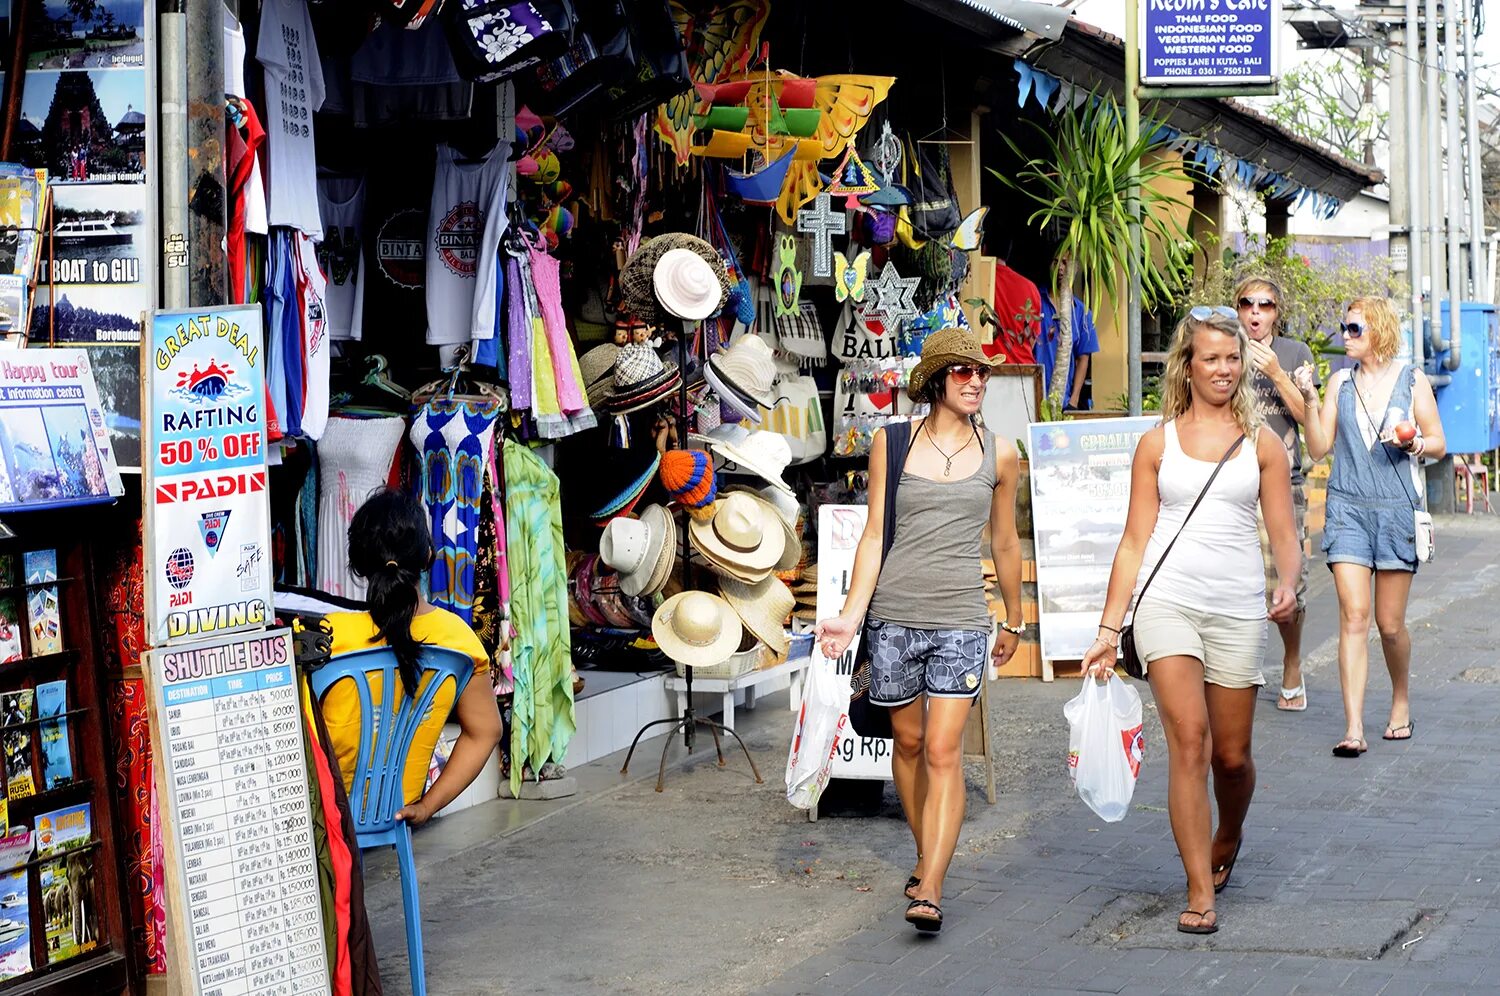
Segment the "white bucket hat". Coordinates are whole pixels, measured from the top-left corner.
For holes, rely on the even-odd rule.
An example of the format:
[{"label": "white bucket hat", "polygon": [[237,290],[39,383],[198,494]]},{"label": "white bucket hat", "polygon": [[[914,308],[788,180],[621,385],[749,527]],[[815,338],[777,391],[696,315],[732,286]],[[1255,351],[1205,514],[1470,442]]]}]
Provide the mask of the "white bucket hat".
[{"label": "white bucket hat", "polygon": [[[727,462],[732,463],[742,470],[760,476],[778,490],[795,497],[794,493],[782,477],[792,458],[789,444],[783,436],[770,431],[745,431],[743,437],[733,440],[708,436],[708,445],[713,452]],[[730,437],[736,434],[726,433]]]},{"label": "white bucket hat", "polygon": [[785,536],[785,545],[782,557],[775,566],[776,571],[790,571],[798,567],[802,558],[802,548],[801,537],[797,530],[798,506],[795,497],[771,487],[758,490],[747,484],[731,484],[726,489],[726,493],[743,493],[755,498],[767,513],[781,523]]},{"label": "white bucket hat", "polygon": [[688,320],[699,320],[707,317],[718,309],[723,298],[722,287],[713,267],[699,253],[687,248],[674,248],[664,252],[656,264],[652,276],[655,294],[662,307],[673,316]]},{"label": "white bucket hat", "polygon": [[666,656],[689,667],[708,667],[721,663],[737,651],[743,636],[743,626],[733,608],[722,598],[709,592],[690,591],[671,596],[657,610],[652,621],[653,638]]},{"label": "white bucket hat", "polygon": [[741,570],[760,571],[772,569],[780,561],[785,550],[785,532],[775,520],[776,512],[756,496],[742,492],[734,492],[714,503],[712,516],[704,520],[693,519],[689,528],[696,547],[709,559]]},{"label": "white bucket hat", "polygon": [[759,407],[772,408],[777,404],[774,389],[776,366],[772,350],[759,335],[748,334],[740,337],[725,350],[710,356],[705,366],[705,376],[721,398],[756,422],[760,422]]},{"label": "white bucket hat", "polygon": [[653,594],[664,583],[672,561],[669,539],[671,517],[663,506],[654,504],[643,509],[638,519],[617,517],[606,524],[600,542],[600,558],[618,573],[621,592],[633,597]]},{"label": "white bucket hat", "polygon": [[795,607],[797,601],[785,584],[773,576],[757,584],[749,584],[733,578],[725,577],[720,579],[721,592],[747,629],[759,640],[779,655],[787,652],[788,644],[784,623]]}]

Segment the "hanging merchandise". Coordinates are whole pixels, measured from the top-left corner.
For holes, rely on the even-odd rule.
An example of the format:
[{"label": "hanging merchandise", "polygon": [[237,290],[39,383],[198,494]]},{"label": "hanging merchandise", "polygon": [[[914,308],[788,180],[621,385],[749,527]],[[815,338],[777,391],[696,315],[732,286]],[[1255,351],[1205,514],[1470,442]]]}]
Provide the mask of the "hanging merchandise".
[{"label": "hanging merchandise", "polygon": [[406,428],[405,419],[400,417],[365,419],[335,417],[330,419],[318,447],[319,498],[317,528],[316,588],[332,595],[363,600],[367,582],[351,572],[348,565],[348,531],[355,512],[370,494],[387,483]]},{"label": "hanging merchandise", "polygon": [[623,415],[646,409],[669,398],[680,386],[681,374],[675,364],[665,363],[648,343],[630,345],[621,350],[613,366],[613,389],[603,405],[613,415]]},{"label": "hanging merchandise", "polygon": [[[730,290],[724,262],[717,251],[706,241],[685,233],[666,233],[642,242],[621,271],[619,284],[623,299],[623,308],[626,312],[644,320],[652,320],[661,314],[661,304],[658,300],[655,276],[658,263],[666,253],[674,249],[687,249],[700,256],[710,267],[720,288],[719,307],[727,298]],[[705,293],[703,297],[704,302],[711,294]]]},{"label": "hanging merchandise", "polygon": [[690,321],[697,321],[707,318],[719,310],[726,298],[727,273],[721,259],[716,269],[699,253],[687,248],[668,249],[658,260],[652,274],[652,280],[656,299],[670,316]]},{"label": "hanging merchandise", "polygon": [[664,487],[675,502],[691,514],[698,510],[710,508],[717,497],[717,484],[711,457],[705,450],[695,449],[668,450],[661,458],[660,477]]},{"label": "hanging merchandise", "polygon": [[832,181],[826,188],[828,193],[847,198],[849,208],[856,209],[859,205],[858,198],[875,193],[880,189],[880,184],[869,167],[862,161],[852,144],[846,151],[844,158],[834,172]]},{"label": "hanging merchandise", "polygon": [[474,86],[459,74],[442,26],[429,20],[418,29],[402,28],[396,20],[382,18],[382,23],[366,36],[349,60],[350,91],[345,110],[356,128],[408,125],[419,122],[467,120],[473,111]]},{"label": "hanging merchandise", "polygon": [[[911,144],[909,140],[902,162],[905,182],[912,195],[912,205],[898,212],[898,237],[908,248],[919,249],[927,240],[940,238],[957,229],[962,220],[952,180],[950,161],[946,145]],[[929,152],[933,147],[940,151]]]},{"label": "hanging merchandise", "polygon": [[800,567],[803,552],[800,537],[796,528],[798,505],[796,498],[773,487],[758,489],[748,484],[731,484],[726,487],[726,498],[733,494],[748,499],[759,506],[761,521],[774,530],[779,526],[783,534],[782,553],[773,566],[774,572],[783,573],[795,571]]},{"label": "hanging merchandise", "polygon": [[847,228],[847,218],[842,209],[836,210],[832,207],[832,197],[826,192],[817,196],[813,201],[813,208],[799,211],[796,221],[796,228],[799,233],[813,235],[810,273],[815,277],[824,278],[833,276],[833,250],[832,235],[845,235]]},{"label": "hanging merchandise", "polygon": [[445,143],[437,146],[435,175],[428,214],[425,271],[427,318],[426,342],[430,345],[449,345],[469,342],[475,338],[491,338],[494,332],[495,264],[498,245],[506,226],[504,204],[510,172],[503,152],[498,147],[476,162],[464,162],[454,148]]},{"label": "hanging merchandise", "polygon": [[509,782],[513,795],[518,793],[524,776],[539,777],[544,763],[560,763],[577,728],[574,723],[567,581],[558,478],[533,452],[509,438],[503,442],[503,469],[506,485],[506,520],[511,583],[511,609],[516,634],[511,651],[515,685],[511,718]]},{"label": "hanging merchandise", "polygon": [[857,254],[852,260],[846,259],[842,252],[834,252],[834,283],[836,300],[843,302],[847,300],[858,302],[865,301],[866,281],[871,255],[868,249]]},{"label": "hanging merchandise", "polygon": [[596,525],[603,526],[614,517],[631,514],[636,504],[657,475],[662,455],[655,447],[630,450],[607,448],[597,455],[590,470],[589,477],[594,498],[590,503],[594,507],[589,516]]},{"label": "hanging merchandise", "polygon": [[650,596],[658,592],[668,579],[675,545],[672,541],[673,520],[667,510],[658,503],[645,507],[639,518],[615,517],[606,526],[600,539],[600,557],[606,565],[618,572],[621,591],[631,597]]},{"label": "hanging merchandise", "polygon": [[[696,85],[713,85],[743,71],[759,47],[761,34],[770,12],[770,0],[721,0],[700,13],[690,14],[680,5],[673,8],[679,32],[686,46],[690,78]],[[661,141],[671,149],[678,167],[689,162],[694,112],[701,102],[699,93],[691,91],[675,97],[657,107],[653,128]]]},{"label": "hanging merchandise", "polygon": [[318,181],[318,199],[324,235],[316,254],[327,280],[328,332],[333,340],[359,340],[362,336],[364,287],[362,257],[365,186],[362,178],[325,177]]},{"label": "hanging merchandise", "polygon": [[778,348],[784,352],[796,357],[800,361],[821,364],[829,353],[816,307],[812,302],[802,301],[791,315],[775,318],[773,326]]},{"label": "hanging merchandise", "polygon": [[757,155],[762,164],[746,173],[726,166],[724,172],[726,190],[748,205],[762,207],[773,206],[779,199],[789,170],[795,157],[795,150],[789,150],[769,161]]},{"label": "hanging merchandise", "polygon": [[874,319],[883,322],[887,327],[898,328],[902,323],[917,317],[921,313],[915,304],[914,297],[921,280],[917,277],[902,278],[891,262],[887,260],[877,279],[869,287],[874,293],[873,301],[867,294],[861,313],[866,320]]},{"label": "hanging merchandise", "polygon": [[760,409],[774,406],[776,399],[774,389],[776,374],[773,352],[761,337],[749,333],[739,338],[728,348],[709,357],[704,368],[704,375],[721,399],[756,424],[761,421]]},{"label": "hanging merchandise", "polygon": [[787,654],[788,642],[784,622],[791,614],[796,604],[795,598],[784,582],[773,576],[753,585],[731,577],[722,577],[719,582],[721,595],[734,611],[745,629],[778,656]]},{"label": "hanging merchandise", "polygon": [[796,270],[797,250],[795,236],[783,234],[777,236],[777,247],[776,258],[771,276],[774,290],[774,311],[777,318],[793,315],[797,308],[802,282],[802,275]]},{"label": "hanging merchandise", "polygon": [[923,343],[928,335],[945,328],[970,328],[969,323],[956,294],[950,293],[934,303],[934,307],[906,324],[899,338],[900,352],[907,357],[920,357]]},{"label": "hanging merchandise", "polygon": [[420,459],[420,484],[418,493],[430,514],[435,552],[428,580],[429,601],[460,616],[467,624],[473,621],[475,576],[478,548],[480,511],[484,493],[484,480],[500,410],[498,406],[444,397],[428,400],[414,416],[408,436]]},{"label": "hanging merchandise", "polygon": [[584,387],[585,396],[589,406],[596,409],[603,408],[613,391],[614,366],[623,346],[613,343],[604,343],[594,347],[579,358],[580,380]]},{"label": "hanging merchandise", "polygon": [[663,0],[626,0],[634,59],[625,78],[609,90],[609,113],[616,118],[632,118],[652,110],[663,103],[692,90],[693,82],[682,36],[674,19],[672,6]]},{"label": "hanging merchandise", "polygon": [[230,198],[226,232],[226,245],[231,304],[248,303],[259,298],[259,271],[248,266],[246,238],[256,220],[252,217],[259,210],[258,222],[261,232],[265,229],[265,191],[258,165],[261,150],[267,137],[253,106],[241,97],[229,97],[226,107],[226,126],[227,178]]},{"label": "hanging merchandise", "polygon": [[774,432],[749,430],[739,425],[722,425],[703,440],[709,448],[723,463],[719,474],[747,474],[759,477],[787,495],[795,495],[784,479],[785,470],[791,463],[790,448],[785,438]]},{"label": "hanging merchandise", "polygon": [[541,60],[552,59],[562,54],[568,43],[568,36],[573,27],[569,3],[552,0],[535,0],[519,2],[512,0],[450,0],[444,10],[445,23],[455,63],[461,75],[474,82],[488,82],[507,78]]},{"label": "hanging merchandise", "polygon": [[826,451],[827,440],[821,401],[816,382],[810,375],[795,373],[782,375],[778,380],[776,400],[762,426],[786,438],[790,447],[794,464],[808,463],[820,459]]},{"label": "hanging merchandise", "polygon": [[256,53],[266,75],[269,191],[268,202],[270,225],[297,228],[315,240],[323,238],[316,194],[316,161],[313,113],[322,106],[325,94],[324,80],[306,0],[268,0],[263,4]]}]

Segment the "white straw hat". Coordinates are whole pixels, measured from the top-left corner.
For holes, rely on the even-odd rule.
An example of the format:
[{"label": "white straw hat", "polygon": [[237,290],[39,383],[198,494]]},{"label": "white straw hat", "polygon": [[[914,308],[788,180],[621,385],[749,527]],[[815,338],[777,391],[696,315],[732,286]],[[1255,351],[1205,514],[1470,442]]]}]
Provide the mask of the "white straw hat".
[{"label": "white straw hat", "polygon": [[785,550],[786,532],[780,527],[775,510],[757,496],[743,492],[734,492],[714,503],[712,516],[704,520],[693,519],[689,527],[697,548],[712,561],[749,571],[771,570],[779,563]]},{"label": "white straw hat", "polygon": [[689,591],[672,596],[657,609],[652,622],[652,636],[666,657],[690,667],[707,667],[721,663],[737,651],[743,636],[743,626],[732,607],[722,598],[709,592]]},{"label": "white straw hat", "polygon": [[662,307],[673,316],[688,320],[699,320],[707,317],[719,309],[723,297],[721,284],[712,266],[699,253],[687,248],[673,248],[665,252],[656,263],[652,278],[656,296]]},{"label": "white straw hat", "polygon": [[795,607],[796,600],[785,584],[773,576],[757,584],[749,584],[733,578],[720,578],[720,589],[725,599],[735,611],[744,625],[753,635],[779,655],[786,652],[788,644],[784,623]]},{"label": "white straw hat", "polygon": [[[652,584],[660,571],[662,584],[670,567],[672,555],[669,540],[671,517],[664,507],[654,504],[642,510],[639,518],[616,517],[605,526],[600,543],[600,556],[604,563],[618,572],[621,591],[628,596],[640,596],[655,593]],[[660,570],[664,558],[667,570]]]},{"label": "white straw hat", "polygon": [[709,357],[703,373],[717,393],[733,407],[743,412],[755,422],[760,422],[759,407],[772,408],[777,404],[774,389],[776,366],[772,350],[759,335],[749,334],[740,337],[726,349]]},{"label": "white straw hat", "polygon": [[785,536],[785,546],[782,557],[775,566],[775,571],[791,571],[800,564],[802,556],[801,537],[797,529],[798,505],[794,497],[773,487],[757,490],[748,484],[731,484],[726,487],[726,493],[740,492],[754,497],[768,513],[781,523]]},{"label": "white straw hat", "polygon": [[792,458],[789,443],[778,433],[766,431],[749,431],[741,440],[734,442],[710,436],[708,444],[711,450],[725,461],[762,478],[779,490],[793,496],[793,492],[783,479],[783,475]]}]

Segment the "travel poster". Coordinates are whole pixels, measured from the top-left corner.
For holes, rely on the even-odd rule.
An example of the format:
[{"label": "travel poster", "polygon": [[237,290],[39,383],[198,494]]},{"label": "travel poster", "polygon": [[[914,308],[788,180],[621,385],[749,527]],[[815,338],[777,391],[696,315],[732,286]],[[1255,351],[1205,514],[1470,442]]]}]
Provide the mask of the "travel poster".
[{"label": "travel poster", "polygon": [[0,980],[12,978],[32,971],[30,909],[27,869],[23,866],[0,874]]},{"label": "travel poster", "polygon": [[[45,788],[49,791],[71,782],[74,776],[69,743],[68,722],[62,715],[67,712],[67,683],[64,678],[36,685],[35,691],[37,716],[40,721],[39,730]],[[44,721],[56,717],[51,723]]]},{"label": "travel poster", "polygon": [[32,718],[34,706],[34,689],[19,689],[0,693],[0,743],[3,747],[8,801],[28,798],[36,793],[31,744],[31,728],[28,724]]},{"label": "travel poster", "polygon": [[40,865],[39,874],[45,920],[45,933],[48,964],[56,964],[96,948],[98,941],[97,903],[95,893],[93,852],[68,854]]},{"label": "travel poster", "polygon": [[106,502],[125,493],[105,416],[93,375],[93,353],[85,350],[32,350],[0,352],[0,512],[21,507]]}]

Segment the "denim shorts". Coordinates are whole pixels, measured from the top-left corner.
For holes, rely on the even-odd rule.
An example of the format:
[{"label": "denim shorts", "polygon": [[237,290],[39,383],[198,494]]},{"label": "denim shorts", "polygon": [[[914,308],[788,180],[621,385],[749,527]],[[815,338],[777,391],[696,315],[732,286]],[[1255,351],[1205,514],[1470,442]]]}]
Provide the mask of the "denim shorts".
[{"label": "denim shorts", "polygon": [[1416,572],[1417,567],[1415,540],[1414,511],[1410,500],[1353,498],[1329,491],[1322,547],[1330,568],[1336,563],[1354,563],[1370,569]]},{"label": "denim shorts", "polygon": [[989,634],[985,632],[951,629],[918,629],[871,619],[866,621],[864,638],[868,640],[871,665],[870,702],[889,707],[905,705],[924,695],[941,698],[974,698],[980,694],[987,655]]}]

